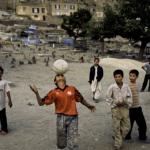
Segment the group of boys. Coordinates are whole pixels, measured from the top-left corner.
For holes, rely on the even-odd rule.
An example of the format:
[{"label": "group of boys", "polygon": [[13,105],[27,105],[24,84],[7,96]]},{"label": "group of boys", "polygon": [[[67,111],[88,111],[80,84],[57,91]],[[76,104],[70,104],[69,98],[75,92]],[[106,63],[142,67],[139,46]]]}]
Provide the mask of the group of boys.
[{"label": "group of boys", "polygon": [[115,132],[113,138],[115,141],[115,150],[120,150],[122,146],[122,141],[124,140],[129,143],[132,143],[133,141],[131,138],[131,134],[134,122],[135,120],[139,128],[139,137],[136,139],[140,142],[146,143],[150,143],[150,139],[146,136],[146,129],[147,131],[146,123],[142,110],[141,106],[139,104],[139,95],[138,86],[136,83],[139,73],[137,70],[131,70],[129,74],[129,78],[130,80],[129,84],[126,84],[122,82],[124,75],[122,70],[118,70],[114,71],[114,78],[116,82],[109,87],[106,96],[106,100],[109,104],[110,105],[112,114],[114,129]]},{"label": "group of boys", "polygon": [[[134,121],[136,121],[139,128],[139,137],[136,139],[140,142],[150,143],[150,140],[147,138],[146,133],[147,127],[146,129],[146,124],[143,113],[142,114],[142,109],[139,105],[139,96],[138,87],[136,83],[136,79],[138,78],[139,72],[136,70],[130,70],[129,77],[130,81],[128,85],[122,82],[124,75],[122,70],[117,70],[113,72],[115,83],[111,85],[108,89],[106,96],[106,100],[109,104],[111,108],[112,115],[115,134],[114,134],[113,138],[115,141],[115,150],[120,150],[122,146],[122,141],[124,140],[129,143],[133,142],[131,138],[131,133]],[[35,93],[38,103],[42,107],[44,104],[49,105],[55,102],[55,112],[57,115],[57,147],[63,150],[66,146],[70,150],[79,150],[77,142],[78,136],[78,114],[76,106],[76,102],[80,102],[94,113],[96,109],[95,106],[89,104],[75,87],[66,85],[66,79],[63,74],[59,74],[54,77],[54,82],[57,87],[49,92],[44,98],[41,98],[37,89],[35,85],[32,86],[30,85],[31,90]],[[7,123],[5,109],[5,98],[4,94],[6,91],[9,101],[8,103],[11,108],[12,106],[11,98],[9,91],[10,89],[7,81],[2,79],[3,69],[1,66],[0,69],[0,119],[2,127],[1,130],[1,134],[7,134]],[[102,78],[103,72],[100,77],[96,77],[93,79],[97,79],[97,84]],[[94,72],[96,73],[100,71],[95,68]],[[94,61],[98,61],[99,64],[99,59],[95,59]],[[99,70],[103,71],[101,67],[96,67],[101,69]]]}]

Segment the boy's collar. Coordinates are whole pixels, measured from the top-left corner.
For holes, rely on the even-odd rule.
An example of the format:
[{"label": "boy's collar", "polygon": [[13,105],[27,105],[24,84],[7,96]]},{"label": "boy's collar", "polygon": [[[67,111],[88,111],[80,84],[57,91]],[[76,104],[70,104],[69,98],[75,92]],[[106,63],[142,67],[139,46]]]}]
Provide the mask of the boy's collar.
[{"label": "boy's collar", "polygon": [[[120,91],[120,89],[117,84],[116,82],[115,84],[115,88],[119,89]],[[125,85],[124,82],[121,88],[121,89],[125,88]]]},{"label": "boy's collar", "polygon": [[58,90],[64,91],[68,86],[69,85],[65,85],[64,89],[62,89],[57,86],[56,90],[57,89],[60,89]]}]

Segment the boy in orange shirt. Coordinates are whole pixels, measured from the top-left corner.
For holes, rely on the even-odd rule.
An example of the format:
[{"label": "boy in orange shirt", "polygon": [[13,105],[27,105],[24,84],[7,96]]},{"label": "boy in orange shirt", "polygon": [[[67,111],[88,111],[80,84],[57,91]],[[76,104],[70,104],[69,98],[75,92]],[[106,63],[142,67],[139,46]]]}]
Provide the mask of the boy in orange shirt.
[{"label": "boy in orange shirt", "polygon": [[75,87],[66,85],[66,80],[64,76],[65,75],[56,75],[54,81],[57,87],[49,92],[45,97],[41,99],[38,92],[38,91],[34,84],[33,87],[30,85],[31,90],[36,94],[36,97],[39,104],[41,106],[45,104],[48,105],[52,104],[54,101],[55,105],[55,112],[57,115],[57,148],[64,149],[67,145],[69,150],[78,150],[77,137],[78,139],[78,113],[76,107],[76,102],[80,102],[84,105],[92,111],[90,112],[95,112],[95,106],[88,104],[81,94],[78,91]]}]

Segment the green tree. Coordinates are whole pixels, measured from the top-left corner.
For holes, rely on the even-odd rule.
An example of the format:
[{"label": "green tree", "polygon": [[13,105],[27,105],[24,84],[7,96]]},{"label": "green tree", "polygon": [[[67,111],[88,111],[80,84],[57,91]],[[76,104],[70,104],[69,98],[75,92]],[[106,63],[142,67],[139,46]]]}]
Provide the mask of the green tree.
[{"label": "green tree", "polygon": [[71,37],[73,36],[74,37],[74,41],[73,48],[74,49],[76,41],[77,38],[80,37],[84,37],[87,32],[87,31],[83,29],[83,24],[88,22],[92,17],[91,13],[88,10],[84,9],[80,9],[76,12],[74,12],[71,16],[67,16],[63,18],[63,23],[61,25],[62,28],[67,31],[67,34]]},{"label": "green tree", "polygon": [[[119,35],[125,38],[127,38],[132,42],[136,42],[141,41],[141,47],[139,53],[138,60],[143,60],[143,56],[145,49],[146,45],[150,42],[150,0],[117,0],[117,4],[115,5],[115,9],[112,9],[108,4],[105,8],[105,14],[109,13],[108,12],[115,16],[114,20],[115,24],[116,25],[111,26],[113,31],[115,35]],[[106,14],[106,18],[108,17]]]},{"label": "green tree", "polygon": [[108,5],[104,8],[105,16],[102,21],[102,19],[101,19],[98,21],[96,21],[92,19],[87,23],[84,25],[84,29],[88,30],[87,34],[85,35],[92,38],[90,39],[99,40],[101,46],[100,51],[101,49],[101,54],[103,57],[104,53],[104,43],[105,45],[104,40],[106,38],[112,38],[116,37],[116,33],[115,30],[117,29],[117,25],[116,14],[114,13],[112,13],[112,11]]}]

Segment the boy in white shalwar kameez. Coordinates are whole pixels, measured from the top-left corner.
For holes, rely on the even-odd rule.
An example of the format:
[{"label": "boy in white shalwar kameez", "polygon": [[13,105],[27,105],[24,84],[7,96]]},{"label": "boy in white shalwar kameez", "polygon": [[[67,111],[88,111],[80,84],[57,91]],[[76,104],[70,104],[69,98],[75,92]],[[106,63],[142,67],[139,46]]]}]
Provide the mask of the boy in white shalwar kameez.
[{"label": "boy in white shalwar kameez", "polygon": [[101,80],[103,77],[103,69],[100,65],[99,67],[99,58],[95,58],[94,61],[94,66],[91,67],[90,71],[89,82],[91,85],[91,89],[93,93],[93,101],[94,99],[96,103],[97,102],[100,100],[98,100],[100,96],[101,88]]}]

